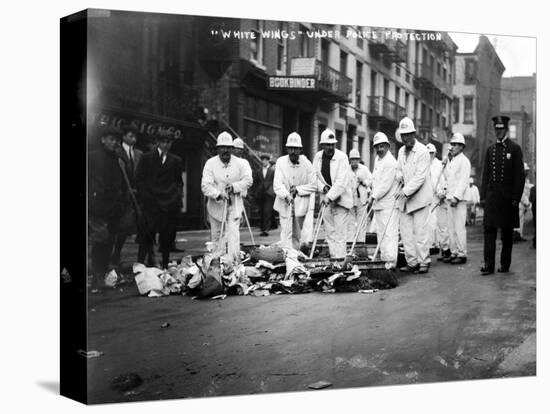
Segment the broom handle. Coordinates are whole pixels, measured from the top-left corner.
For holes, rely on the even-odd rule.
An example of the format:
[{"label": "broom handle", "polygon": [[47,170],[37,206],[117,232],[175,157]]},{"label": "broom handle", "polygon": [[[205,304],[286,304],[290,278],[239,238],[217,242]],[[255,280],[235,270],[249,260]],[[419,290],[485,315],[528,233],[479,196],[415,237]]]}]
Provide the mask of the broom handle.
[{"label": "broom handle", "polygon": [[324,213],[326,207],[327,206],[323,204],[320,211],[319,220],[317,224],[317,227],[315,231],[314,238],[312,246],[310,253],[309,259],[312,259],[316,245],[319,231],[320,231],[321,222],[323,221]]},{"label": "broom handle", "polygon": [[[390,215],[384,229],[381,239],[378,241],[377,246],[374,253],[372,261],[374,261],[380,249],[381,245],[382,242],[384,238],[392,216],[394,212],[396,203],[398,199],[399,198],[395,198]],[[401,184],[398,188],[399,191],[402,187],[402,185]]]},{"label": "broom handle", "polygon": [[371,208],[364,211],[359,224],[355,233],[354,239],[349,254],[348,252],[348,256],[351,256],[353,253],[358,237],[359,234],[364,222],[366,219],[370,214],[374,207],[374,203],[372,203]]},{"label": "broom handle", "polygon": [[[223,235],[224,229],[225,231],[225,227],[227,212],[227,208],[228,200],[226,199],[224,199],[224,204],[222,216],[222,221],[221,226],[219,239],[219,243],[222,243]],[[227,251],[226,246],[224,246],[224,253],[228,252]],[[219,250],[219,245],[218,248]]]},{"label": "broom handle", "polygon": [[256,246],[251,228],[247,215],[246,210],[243,203],[243,212],[246,223],[248,228],[252,243],[254,247]]}]

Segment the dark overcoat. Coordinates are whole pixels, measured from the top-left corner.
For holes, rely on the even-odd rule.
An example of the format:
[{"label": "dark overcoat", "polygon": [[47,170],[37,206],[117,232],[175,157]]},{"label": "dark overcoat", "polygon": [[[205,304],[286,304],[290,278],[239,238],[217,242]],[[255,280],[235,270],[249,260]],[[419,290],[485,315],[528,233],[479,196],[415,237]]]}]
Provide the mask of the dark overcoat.
[{"label": "dark overcoat", "polygon": [[[501,143],[497,142],[488,147],[485,158],[480,198],[484,203],[484,225],[489,227],[506,228],[519,228],[519,212],[518,205],[523,192],[525,179],[523,157],[521,147],[507,138]],[[512,202],[516,202],[515,207]]]}]

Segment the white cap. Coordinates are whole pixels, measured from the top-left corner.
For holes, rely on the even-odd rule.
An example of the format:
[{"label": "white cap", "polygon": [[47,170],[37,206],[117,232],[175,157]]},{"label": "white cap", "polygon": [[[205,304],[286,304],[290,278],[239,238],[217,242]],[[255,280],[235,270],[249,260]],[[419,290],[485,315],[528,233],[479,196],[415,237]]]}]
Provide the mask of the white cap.
[{"label": "white cap", "polygon": [[235,148],[244,149],[244,143],[242,139],[240,138],[236,138],[233,142],[233,144]]},{"label": "white cap", "polygon": [[232,137],[228,132],[224,131],[223,132],[219,134],[217,138],[217,142],[216,146],[225,146],[232,147],[234,146]]},{"label": "white cap", "polygon": [[352,149],[349,154],[349,159],[360,159],[360,154],[358,150],[356,149]]},{"label": "white cap", "polygon": [[432,143],[428,143],[426,146],[428,150],[430,153],[434,153],[436,152],[436,148],[435,147]]},{"label": "white cap", "polygon": [[373,146],[375,146],[381,143],[385,143],[389,144],[389,141],[386,135],[382,132],[378,132],[374,135],[373,140]]},{"label": "white cap", "polygon": [[455,144],[453,143],[459,144],[466,145],[465,142],[464,136],[460,133],[454,133],[450,141],[451,144]]},{"label": "white cap", "polygon": [[337,140],[336,140],[334,131],[333,131],[329,129],[326,129],[321,133],[320,144],[333,144],[337,143]]},{"label": "white cap", "polygon": [[303,148],[302,143],[301,136],[297,133],[296,132],[292,132],[292,133],[288,135],[286,145],[286,147]]},{"label": "white cap", "polygon": [[524,162],[524,170],[526,170],[526,171],[530,170],[530,168],[528,164]]},{"label": "white cap", "polygon": [[416,132],[416,130],[413,122],[412,119],[408,118],[409,117],[404,117],[400,122],[399,126],[398,131],[400,135],[403,134],[409,133]]}]

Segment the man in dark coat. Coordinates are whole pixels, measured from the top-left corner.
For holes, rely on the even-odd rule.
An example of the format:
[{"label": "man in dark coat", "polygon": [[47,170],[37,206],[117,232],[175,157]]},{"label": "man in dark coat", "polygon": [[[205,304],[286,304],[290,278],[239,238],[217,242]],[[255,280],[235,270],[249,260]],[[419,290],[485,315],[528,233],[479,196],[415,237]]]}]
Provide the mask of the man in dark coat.
[{"label": "man in dark coat", "polygon": [[93,278],[92,287],[96,288],[100,286],[108,269],[114,243],[118,230],[119,223],[127,196],[126,187],[119,164],[119,158],[116,151],[120,140],[120,134],[117,130],[103,125],[99,131],[102,147],[89,153],[88,160],[88,211],[89,235],[92,246],[91,251],[91,262]]},{"label": "man in dark coat", "polygon": [[138,258],[138,262],[144,263],[146,254],[152,251],[155,235],[159,233],[159,250],[162,255],[162,267],[167,268],[169,261],[169,255],[177,223],[178,214],[182,206],[182,159],[169,152],[173,141],[172,137],[164,136],[159,138],[157,148],[150,152],[143,155],[137,169],[135,179],[138,200],[142,205],[144,223],[140,228]]},{"label": "man in dark coat", "polygon": [[256,171],[253,178],[254,187],[254,196],[260,211],[260,220],[261,236],[268,236],[271,227],[271,223],[273,212],[273,206],[275,198],[275,194],[273,189],[274,169],[270,163],[270,158],[269,154],[262,154],[260,157],[262,161],[262,168]]},{"label": "man in dark coat", "polygon": [[513,242],[513,229],[519,226],[519,204],[523,191],[525,179],[523,157],[521,148],[508,137],[508,126],[509,118],[505,116],[497,116],[492,118],[497,142],[488,147],[484,165],[480,198],[484,203],[484,264],[481,270],[482,275],[494,274],[497,230],[501,228],[502,248],[498,272],[507,273],[510,267]]},{"label": "man in dark coat", "polygon": [[[134,147],[137,141],[137,129],[131,125],[123,126],[122,141],[122,145],[118,148],[117,152],[119,156],[124,162],[126,173],[132,190],[135,195],[135,173],[143,152]],[[120,256],[122,248],[127,238],[135,229],[123,228],[123,223],[121,223],[121,227],[116,239],[113,253],[111,259],[111,263],[118,266],[120,261]],[[129,223],[135,220],[136,212],[129,192],[124,207],[123,215],[126,219],[122,221],[129,227]]]}]

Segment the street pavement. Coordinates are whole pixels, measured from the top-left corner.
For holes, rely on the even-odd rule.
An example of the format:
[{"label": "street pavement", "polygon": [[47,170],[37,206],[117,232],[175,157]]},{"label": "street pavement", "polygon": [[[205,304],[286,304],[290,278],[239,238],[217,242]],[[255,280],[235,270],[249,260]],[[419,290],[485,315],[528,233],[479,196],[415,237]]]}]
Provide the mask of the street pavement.
[{"label": "street pavement", "polygon": [[[88,359],[89,403],[117,402],[297,391],[308,391],[308,384],[326,380],[336,388],[422,383],[536,375],[535,333],[536,323],[536,253],[530,241],[514,244],[511,272],[483,277],[479,273],[482,257],[482,226],[468,227],[468,262],[463,265],[444,264],[435,260],[428,274],[398,274],[400,286],[372,294],[348,293],[228,297],[224,300],[193,300],[187,296],[176,295],[160,298],[139,297],[136,286],[131,284],[89,295],[89,349],[104,352],[100,357]],[[200,253],[209,236],[206,231],[178,233],[178,247],[188,249],[173,256]],[[144,383],[126,391],[117,391],[110,386],[114,378],[132,373],[139,375]],[[130,263],[135,256],[135,245],[128,243],[123,252],[123,259]],[[278,232],[273,230],[268,238],[257,238],[265,243],[278,240]],[[532,226],[527,226],[527,237],[531,239]],[[243,230],[243,242],[247,243],[248,234]]]}]

